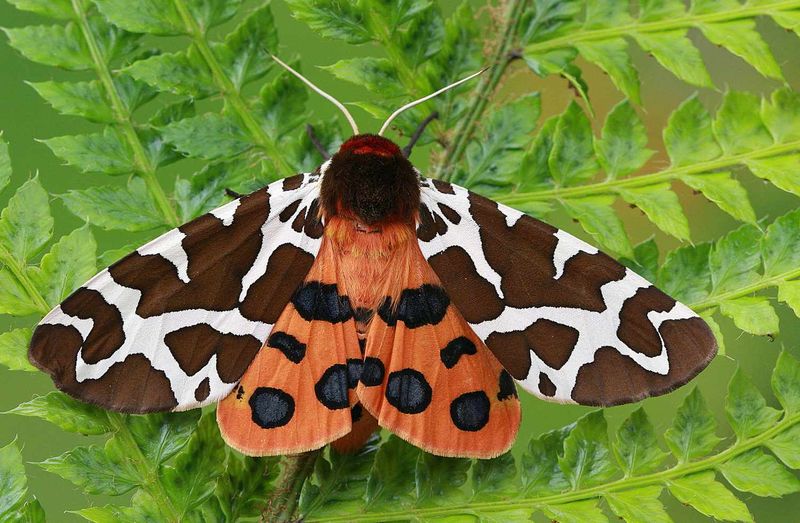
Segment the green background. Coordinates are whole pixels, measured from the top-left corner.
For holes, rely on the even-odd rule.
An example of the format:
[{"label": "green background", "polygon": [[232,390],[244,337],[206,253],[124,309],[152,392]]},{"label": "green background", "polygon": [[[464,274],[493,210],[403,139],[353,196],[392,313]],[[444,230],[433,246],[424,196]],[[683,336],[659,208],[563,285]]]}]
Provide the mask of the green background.
[{"label": "green background", "polygon": [[[89,185],[125,182],[100,175],[87,175],[62,165],[38,139],[94,131],[96,127],[78,118],[57,115],[24,81],[79,79],[83,74],[63,72],[27,61],[10,48],[0,36],[0,129],[9,143],[14,173],[12,185],[0,197],[3,206],[15,187],[38,172],[43,185],[53,195]],[[723,427],[720,434],[731,437],[724,419],[723,403],[727,382],[738,364],[744,368],[763,392],[768,393],[770,372],[778,353],[783,347],[799,357],[800,322],[780,303],[781,331],[773,341],[740,333],[729,320],[720,319],[726,338],[727,356],[720,356],[694,381],[702,390]],[[290,16],[286,6],[277,1],[273,4],[283,57],[301,56],[304,71],[311,79],[345,102],[372,98],[366,92],[338,80],[315,65],[328,65],[344,57],[381,52],[369,46],[356,47],[324,40]],[[641,74],[644,117],[650,136],[650,147],[658,151],[647,168],[657,168],[667,164],[660,133],[671,111],[696,89],[675,79],[646,54],[635,51],[635,63]],[[17,437],[27,463],[40,461],[93,439],[65,433],[45,421],[0,414],[0,447]],[[83,520],[66,512],[93,504],[105,504],[111,499],[95,496],[88,499],[70,483],[33,465],[28,465],[30,491],[39,498],[51,522]],[[744,62],[693,34],[717,85],[764,94],[780,86],[778,82],[763,79]],[[554,78],[543,80],[530,73],[521,62],[513,66],[499,93],[500,99],[512,98],[523,92],[541,91],[545,117],[561,112],[573,95],[563,80]],[[521,452],[531,437],[572,422],[590,408],[549,404],[527,396],[523,401],[523,422],[515,452]],[[734,221],[683,186],[679,189],[695,241],[710,240],[737,226]],[[7,411],[21,402],[54,389],[50,380],[43,374],[10,372],[0,367],[0,411]],[[791,87],[800,90],[800,40],[794,35],[763,19],[758,25],[770,45]],[[740,177],[748,188],[756,213],[767,222],[797,206],[797,199],[745,173]],[[800,493],[779,500],[764,499],[743,495],[758,522],[800,521]],[[599,123],[621,96],[598,68],[582,62]],[[692,385],[666,396],[644,402],[659,433],[668,427],[677,406]],[[654,234],[654,227],[635,210],[619,208],[632,239],[638,242]],[[95,230],[101,250],[144,241],[148,234],[114,233]],[[14,27],[44,22],[35,16],[17,11],[0,1],[0,27]],[[54,197],[56,237],[82,224]],[[676,522],[706,520],[693,511],[663,496]],[[171,180],[176,173],[190,173],[199,165],[187,160],[163,170],[162,177]],[[624,406],[607,409],[606,413],[613,430],[634,407]],[[380,124],[358,109],[352,109],[363,131],[375,131]],[[325,101],[311,97],[310,109],[324,118],[336,113]],[[551,222],[588,240],[587,236],[564,216],[553,216]],[[712,111],[720,101],[722,92],[701,90],[701,99]],[[421,149],[415,151],[411,159],[424,171],[428,151]],[[656,233],[661,248],[675,247],[675,241]],[[443,2],[446,11],[453,8],[456,2]],[[0,319],[3,329],[16,323]]]}]

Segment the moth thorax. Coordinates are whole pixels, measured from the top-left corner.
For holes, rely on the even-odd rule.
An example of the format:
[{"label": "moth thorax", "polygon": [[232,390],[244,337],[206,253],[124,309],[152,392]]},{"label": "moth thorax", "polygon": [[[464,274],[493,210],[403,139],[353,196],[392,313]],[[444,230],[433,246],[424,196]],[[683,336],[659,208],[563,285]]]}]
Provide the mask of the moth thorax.
[{"label": "moth thorax", "polygon": [[354,220],[340,214],[332,217],[326,224],[325,235],[332,240],[337,250],[344,255],[371,258],[385,258],[415,238],[414,228],[408,224],[397,222],[386,223],[372,229],[364,229]]},{"label": "moth thorax", "polygon": [[417,176],[411,164],[403,155],[399,147],[389,140],[375,135],[358,135],[347,140],[333,157],[323,177],[321,196],[322,209],[326,218],[336,215],[351,217],[365,225],[394,222],[413,223],[419,204],[419,189]]},{"label": "moth thorax", "polygon": [[325,241],[330,241],[338,261],[338,272],[343,280],[343,286],[354,306],[374,310],[387,296],[395,300],[403,288],[403,282],[414,248],[418,250],[414,228],[409,225],[396,222],[386,224],[374,232],[364,232],[355,227],[353,221],[340,216],[334,216],[325,225]]}]

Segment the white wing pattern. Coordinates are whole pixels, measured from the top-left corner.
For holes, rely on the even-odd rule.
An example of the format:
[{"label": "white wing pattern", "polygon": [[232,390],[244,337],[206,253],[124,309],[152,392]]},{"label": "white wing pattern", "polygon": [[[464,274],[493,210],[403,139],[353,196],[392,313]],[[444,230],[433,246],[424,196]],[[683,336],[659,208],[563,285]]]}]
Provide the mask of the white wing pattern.
[{"label": "white wing pattern", "polygon": [[260,348],[293,292],[311,267],[321,243],[322,226],[317,217],[320,173],[308,173],[281,180],[208,213],[157,238],[94,277],[43,318],[33,335],[29,356],[32,362],[50,375],[60,389],[80,399],[114,410],[136,413],[191,409],[219,401],[232,390]]},{"label": "white wing pattern", "polygon": [[716,342],[708,326],[692,310],[661,292],[645,279],[579,239],[509,207],[497,203],[452,184],[421,178],[420,222],[417,233],[421,249],[461,313],[504,366],[523,388],[544,400],[605,406],[636,401],[648,396],[665,393],[689,381],[708,364],[716,352]]}]

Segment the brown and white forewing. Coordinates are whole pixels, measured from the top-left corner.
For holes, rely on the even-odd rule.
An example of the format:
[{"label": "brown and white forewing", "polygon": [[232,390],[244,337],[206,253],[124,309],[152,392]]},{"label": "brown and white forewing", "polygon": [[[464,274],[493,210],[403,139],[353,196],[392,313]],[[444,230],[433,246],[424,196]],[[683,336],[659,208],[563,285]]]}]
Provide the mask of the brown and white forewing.
[{"label": "brown and white forewing", "polygon": [[716,342],[708,326],[692,310],[661,292],[642,277],[577,238],[511,208],[487,199],[458,186],[434,180],[421,179],[420,222],[417,233],[421,249],[461,313],[506,369],[528,391],[545,400],[590,405],[611,405],[636,401],[648,396],[663,394],[683,384],[700,372],[716,354]]},{"label": "brown and white forewing", "polygon": [[50,374],[58,388],[82,400],[114,410],[135,413],[196,408],[220,400],[231,391],[261,347],[287,302],[310,268],[319,248],[322,229],[316,211],[320,183],[318,174],[303,174],[279,181],[233,201],[155,239],[92,278],[47,315],[35,329],[28,357],[35,365]]}]

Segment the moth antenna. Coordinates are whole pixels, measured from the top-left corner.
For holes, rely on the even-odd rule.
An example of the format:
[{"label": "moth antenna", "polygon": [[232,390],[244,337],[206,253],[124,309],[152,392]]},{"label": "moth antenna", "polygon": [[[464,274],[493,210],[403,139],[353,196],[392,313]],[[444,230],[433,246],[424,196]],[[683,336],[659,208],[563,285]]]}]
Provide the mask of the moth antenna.
[{"label": "moth antenna", "polygon": [[360,135],[356,122],[344,105],[329,94],[318,87],[309,80],[303,76],[297,71],[274,55],[270,55],[276,62],[302,81],[314,91],[333,103],[336,107],[340,109],[347,119],[355,135]]},{"label": "moth antenna", "polygon": [[395,118],[404,111],[428,100],[448,90],[458,86],[480,75],[490,68],[488,65],[479,71],[440,89],[424,97],[409,103],[401,107],[391,114],[379,130],[378,135],[382,136],[385,131]]}]

